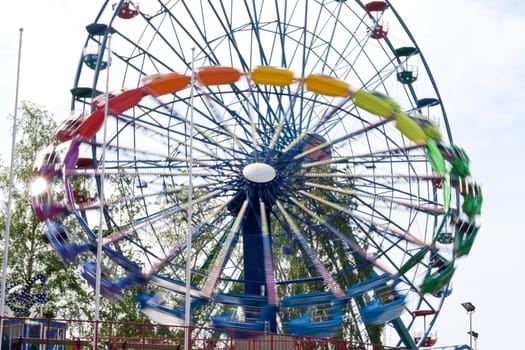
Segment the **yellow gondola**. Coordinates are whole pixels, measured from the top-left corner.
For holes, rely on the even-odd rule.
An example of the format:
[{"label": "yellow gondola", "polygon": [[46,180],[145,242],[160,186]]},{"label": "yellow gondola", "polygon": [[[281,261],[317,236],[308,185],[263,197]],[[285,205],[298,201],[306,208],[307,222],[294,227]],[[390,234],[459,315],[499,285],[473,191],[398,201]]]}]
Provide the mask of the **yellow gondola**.
[{"label": "yellow gondola", "polygon": [[279,86],[286,86],[292,84],[294,81],[294,73],[288,69],[266,66],[259,66],[254,69],[251,73],[251,79],[257,84]]},{"label": "yellow gondola", "polygon": [[319,94],[327,96],[338,97],[347,97],[350,93],[350,85],[343,81],[332,77],[319,74],[310,74],[304,79],[306,86],[307,90]]}]

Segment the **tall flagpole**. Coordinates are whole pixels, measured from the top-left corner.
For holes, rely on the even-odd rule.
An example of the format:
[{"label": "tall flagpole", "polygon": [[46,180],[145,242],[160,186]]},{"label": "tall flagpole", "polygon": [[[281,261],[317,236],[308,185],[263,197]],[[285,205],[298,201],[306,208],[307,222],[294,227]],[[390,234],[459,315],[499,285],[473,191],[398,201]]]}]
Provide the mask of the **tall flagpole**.
[{"label": "tall flagpole", "polygon": [[21,56],[22,44],[23,28],[19,28],[19,47],[18,52],[17,75],[16,80],[15,101],[13,122],[10,165],[8,191],[8,197],[6,213],[6,218],[4,242],[4,247],[2,271],[2,282],[0,304],[0,339],[3,339],[3,330],[5,297],[7,282],[7,270],[8,260],[9,238],[10,234],[11,212],[12,194],[13,190],[14,164],[15,155],[17,120],[19,87],[20,77]]},{"label": "tall flagpole", "polygon": [[189,136],[189,158],[188,181],[187,231],[186,254],[186,283],[185,306],[185,318],[184,322],[185,328],[185,335],[184,350],[191,350],[191,263],[192,235],[192,216],[193,194],[193,123],[194,103],[195,73],[194,60],[195,48],[192,48],[192,61],[191,65],[192,75],[190,105]]},{"label": "tall flagpole", "polygon": [[102,268],[101,258],[102,260],[102,245],[103,235],[105,194],[104,193],[105,161],[106,157],[107,127],[107,118],[109,111],[109,96],[110,64],[109,64],[111,57],[111,43],[112,35],[109,33],[107,42],[108,60],[105,92],[106,94],[105,99],[104,114],[103,131],[102,150],[100,162],[100,174],[101,182],[100,180],[99,199],[100,203],[99,214],[99,224],[97,240],[96,271],[95,298],[95,324],[94,349],[96,349],[98,345],[98,324],[100,320],[100,296]]}]

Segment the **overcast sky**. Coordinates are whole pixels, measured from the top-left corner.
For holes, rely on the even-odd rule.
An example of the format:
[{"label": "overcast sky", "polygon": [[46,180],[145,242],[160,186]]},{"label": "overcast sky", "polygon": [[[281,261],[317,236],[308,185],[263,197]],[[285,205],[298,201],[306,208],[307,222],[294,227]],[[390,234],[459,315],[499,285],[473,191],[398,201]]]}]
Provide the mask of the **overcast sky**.
[{"label": "overcast sky", "polygon": [[[455,142],[465,148],[470,157],[473,176],[483,185],[485,198],[481,222],[482,228],[471,254],[460,261],[453,282],[453,293],[446,302],[436,327],[439,337],[438,346],[468,343],[468,316],[459,303],[470,300],[477,308],[473,318],[473,329],[479,333],[478,349],[516,349],[523,345],[522,334],[525,314],[524,281],[525,234],[520,217],[525,214],[525,171],[523,151],[525,147],[525,117],[519,114],[525,104],[525,0],[489,0],[391,0],[410,29],[430,66],[437,83],[446,108]],[[7,165],[10,153],[11,121],[7,118],[14,113],[16,70],[20,26],[24,28],[20,93],[20,100],[29,100],[45,107],[60,121],[68,115],[71,87],[86,35],[85,26],[93,21],[99,9],[99,1],[59,0],[17,0],[4,5],[0,14],[0,54],[3,72],[0,82],[0,140],[0,154]]]}]

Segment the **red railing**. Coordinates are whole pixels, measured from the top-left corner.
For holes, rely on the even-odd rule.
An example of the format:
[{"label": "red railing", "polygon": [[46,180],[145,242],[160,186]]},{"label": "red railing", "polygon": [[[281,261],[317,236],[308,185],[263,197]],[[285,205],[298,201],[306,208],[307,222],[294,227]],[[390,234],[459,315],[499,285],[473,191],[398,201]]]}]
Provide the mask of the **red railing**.
[{"label": "red railing", "polygon": [[[3,337],[4,341],[0,350],[84,350],[96,348],[109,350],[120,349],[175,349],[184,349],[184,341],[185,327],[144,323],[75,320],[22,318],[3,318]],[[329,339],[283,335],[260,332],[242,332],[238,330],[217,330],[209,328],[191,327],[191,349],[209,350],[214,349],[259,350],[371,350],[396,349],[379,345],[357,343],[339,339]]]}]

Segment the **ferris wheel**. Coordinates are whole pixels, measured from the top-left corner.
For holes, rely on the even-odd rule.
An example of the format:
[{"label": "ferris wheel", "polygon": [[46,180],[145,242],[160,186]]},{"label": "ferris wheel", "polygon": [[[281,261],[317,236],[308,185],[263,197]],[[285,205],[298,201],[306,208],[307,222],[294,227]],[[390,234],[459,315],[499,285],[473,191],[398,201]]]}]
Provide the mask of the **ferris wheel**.
[{"label": "ferris wheel", "polygon": [[[361,342],[373,342],[378,329],[395,335],[395,343],[412,348],[435,342],[430,333],[446,298],[452,291],[451,282],[458,258],[467,255],[478,232],[482,196],[480,186],[471,178],[467,153],[453,142],[443,104],[425,59],[398,13],[389,2],[332,1],[144,1],[139,4],[125,0],[115,3],[105,1],[95,21],[87,26],[88,35],[72,92],[72,108],[77,112],[58,126],[55,142],[42,151],[35,163],[36,182],[44,185],[32,197],[35,213],[47,226],[47,236],[64,262],[82,266],[82,276],[95,286],[97,244],[103,248],[101,294],[117,299],[130,289],[141,290],[136,296],[143,311],[157,323],[182,324],[188,310],[194,324],[239,331],[233,335],[241,338],[246,330],[326,337],[348,337]],[[414,337],[421,315],[426,318],[424,332]],[[191,296],[190,308],[185,307],[185,296]],[[103,240],[98,240],[99,228],[103,229]]]}]

